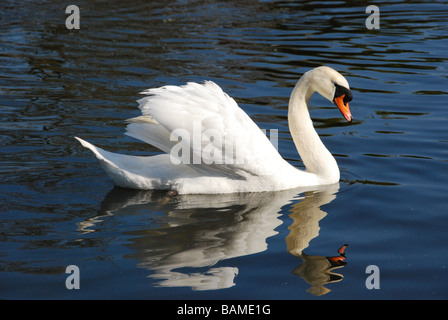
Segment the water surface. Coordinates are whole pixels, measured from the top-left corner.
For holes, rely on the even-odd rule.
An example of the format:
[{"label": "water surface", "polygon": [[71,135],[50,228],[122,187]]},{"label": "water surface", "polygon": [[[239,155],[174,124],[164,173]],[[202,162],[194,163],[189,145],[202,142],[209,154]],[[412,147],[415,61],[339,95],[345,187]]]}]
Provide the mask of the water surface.
[{"label": "water surface", "polygon": [[[65,2],[61,1],[3,1],[0,7],[0,176],[0,299],[447,299],[448,256],[446,251],[448,159],[447,112],[448,65],[447,60],[448,5],[447,1],[377,2],[380,12],[380,30],[367,30],[365,5],[357,1],[175,1],[167,5],[165,1],[103,2],[76,1],[82,18],[79,31],[65,28]],[[136,101],[141,90],[166,84],[182,84],[188,81],[213,80],[232,96],[262,129],[279,129],[279,152],[294,166],[302,167],[287,127],[287,106],[292,87],[304,72],[319,65],[330,65],[348,79],[355,97],[350,106],[355,120],[348,125],[331,103],[316,95],[311,100],[310,113],[323,142],[335,156],[342,172],[339,185],[312,191],[296,190],[274,193],[218,196],[184,196],[167,199],[164,194],[115,188],[92,155],[72,138],[76,135],[111,151],[139,155],[154,155],[160,151],[124,135],[126,119],[139,115]],[[69,264],[80,267],[80,289],[67,290],[65,283]],[[380,272],[380,289],[366,288],[366,267],[376,265]],[[345,265],[330,265],[328,257],[339,257],[338,248],[347,243]]]}]

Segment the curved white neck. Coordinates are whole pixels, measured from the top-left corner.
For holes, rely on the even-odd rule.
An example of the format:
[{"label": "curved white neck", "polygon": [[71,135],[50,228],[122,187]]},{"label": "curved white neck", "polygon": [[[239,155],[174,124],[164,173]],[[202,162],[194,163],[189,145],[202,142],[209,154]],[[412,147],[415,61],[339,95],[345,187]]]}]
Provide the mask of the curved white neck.
[{"label": "curved white neck", "polygon": [[305,74],[297,83],[293,91],[289,102],[288,119],[290,131],[295,145],[304,164],[308,172],[316,175],[321,183],[335,183],[339,181],[340,175],[338,166],[335,159],[322,142],[313,125],[308,109],[308,103],[312,95],[316,90],[313,88],[312,77]]}]

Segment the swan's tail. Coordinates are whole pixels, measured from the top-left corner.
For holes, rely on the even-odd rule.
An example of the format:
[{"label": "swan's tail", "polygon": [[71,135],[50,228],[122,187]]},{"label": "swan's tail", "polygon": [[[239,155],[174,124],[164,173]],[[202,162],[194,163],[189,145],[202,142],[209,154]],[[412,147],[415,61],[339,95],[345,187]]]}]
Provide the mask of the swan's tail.
[{"label": "swan's tail", "polygon": [[148,157],[127,155],[114,153],[104,150],[80,138],[75,137],[84,147],[92,151],[109,177],[113,180],[115,184],[121,187],[135,189],[144,189],[148,190],[155,189],[170,189],[171,185],[163,182],[157,177],[157,173],[153,170],[151,170],[151,164],[158,164],[158,162],[166,160],[158,156],[146,156]]},{"label": "swan's tail", "polygon": [[82,146],[92,151],[95,155],[100,161],[102,163],[108,164],[108,165],[112,166],[116,166],[114,163],[107,159],[107,154],[110,153],[102,149],[97,147],[86,141],[78,137],[73,137],[76,139],[80,142]]}]

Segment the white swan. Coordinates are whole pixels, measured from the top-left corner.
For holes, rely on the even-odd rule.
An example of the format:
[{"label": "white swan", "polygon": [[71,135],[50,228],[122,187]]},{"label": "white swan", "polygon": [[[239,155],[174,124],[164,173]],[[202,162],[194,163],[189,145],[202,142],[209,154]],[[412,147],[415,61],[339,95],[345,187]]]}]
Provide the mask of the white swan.
[{"label": "white swan", "polygon": [[335,159],[323,144],[313,126],[308,109],[308,103],[312,95],[316,91],[339,107],[346,120],[350,122],[352,118],[348,103],[353,98],[348,82],[341,74],[329,67],[321,66],[307,72],[298,81],[290,97],[288,116],[290,130],[293,140],[307,171],[295,168],[283,159],[266,136],[233,99],[223,92],[221,88],[213,82],[207,81],[202,84],[188,83],[183,86],[166,86],[141,92],[147,96],[139,100],[139,107],[143,115],[129,120],[126,134],[150,144],[162,150],[165,154],[144,157],[118,154],[106,151],[76,137],[83,145],[94,153],[107,173],[117,185],[125,188],[171,190],[179,194],[200,194],[275,191],[299,187],[307,187],[337,183],[341,176]]}]

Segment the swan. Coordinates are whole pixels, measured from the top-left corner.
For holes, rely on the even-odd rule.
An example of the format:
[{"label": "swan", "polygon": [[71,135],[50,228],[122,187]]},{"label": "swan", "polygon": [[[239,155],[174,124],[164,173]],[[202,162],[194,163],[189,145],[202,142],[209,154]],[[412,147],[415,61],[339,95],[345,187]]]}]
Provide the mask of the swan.
[{"label": "swan", "polygon": [[102,149],[78,137],[75,137],[84,147],[91,150],[114,183],[120,187],[145,190],[168,190],[174,194],[209,194],[276,191],[302,187],[309,187],[339,183],[340,173],[335,159],[322,142],[314,128],[308,109],[308,103],[313,93],[317,92],[337,106],[347,121],[351,123],[352,117],[348,103],[353,97],[347,80],[338,72],[328,66],[320,66],[304,73],[295,86],[289,99],[288,119],[291,136],[306,169],[302,170],[295,167],[282,158],[274,146],[259,127],[253,121],[218,85],[211,81],[200,83],[189,82],[181,86],[168,85],[143,91],[144,97],[138,101],[142,115],[128,120],[125,134],[155,146],[166,153],[150,156],[136,156],[113,153]]}]

